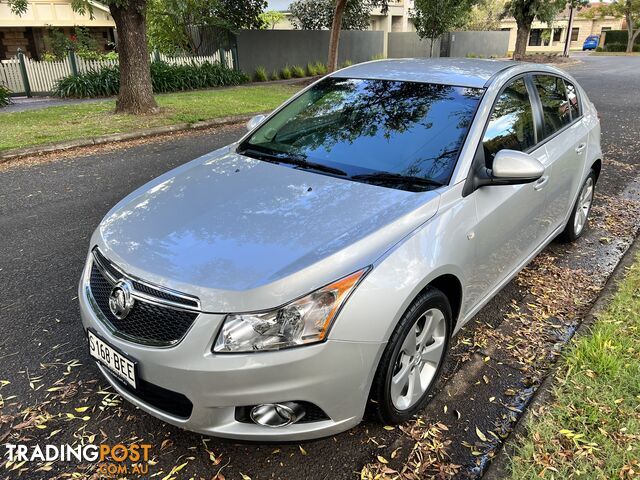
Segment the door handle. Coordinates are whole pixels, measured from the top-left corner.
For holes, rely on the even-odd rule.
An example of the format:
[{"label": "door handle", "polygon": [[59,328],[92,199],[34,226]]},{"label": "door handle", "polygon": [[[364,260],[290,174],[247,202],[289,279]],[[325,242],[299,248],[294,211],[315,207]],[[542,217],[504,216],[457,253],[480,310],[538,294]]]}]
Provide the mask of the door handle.
[{"label": "door handle", "polygon": [[582,153],[586,147],[586,143],[581,143],[577,148],[576,146],[575,150],[578,154],[582,154]]},{"label": "door handle", "polygon": [[539,180],[535,182],[534,186],[534,190],[539,191],[543,189],[547,183],[549,179],[549,176],[544,176],[539,179]]}]

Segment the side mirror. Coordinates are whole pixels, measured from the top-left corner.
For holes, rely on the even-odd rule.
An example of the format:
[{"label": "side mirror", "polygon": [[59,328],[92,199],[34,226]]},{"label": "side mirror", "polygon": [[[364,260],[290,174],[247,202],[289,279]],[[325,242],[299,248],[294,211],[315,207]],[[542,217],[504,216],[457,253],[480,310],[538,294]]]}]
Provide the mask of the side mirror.
[{"label": "side mirror", "polygon": [[246,125],[247,131],[251,131],[261,124],[266,118],[266,116],[264,115],[256,115],[249,120]]},{"label": "side mirror", "polygon": [[491,175],[494,180],[498,182],[506,182],[509,184],[514,184],[529,183],[539,179],[543,175],[545,168],[539,161],[530,155],[519,151],[509,150],[501,150],[495,156],[493,162],[493,167],[491,171]]},{"label": "side mirror", "polygon": [[492,185],[514,185],[530,183],[536,181],[544,174],[545,168],[543,164],[530,155],[519,151],[505,149],[499,151],[495,156],[493,162],[492,169],[485,168],[483,167],[473,173],[472,183],[468,184],[470,188],[467,194],[480,187]]}]

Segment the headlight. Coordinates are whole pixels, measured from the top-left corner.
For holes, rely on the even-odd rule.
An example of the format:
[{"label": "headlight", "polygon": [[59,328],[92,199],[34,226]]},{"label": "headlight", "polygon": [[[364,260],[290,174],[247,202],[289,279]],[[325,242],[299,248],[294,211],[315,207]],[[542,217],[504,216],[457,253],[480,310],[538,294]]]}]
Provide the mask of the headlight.
[{"label": "headlight", "polygon": [[214,352],[241,352],[274,350],[323,341],[340,308],[368,269],[368,267],[317,290],[306,296],[274,310],[257,313],[237,314],[227,315],[214,347]]}]

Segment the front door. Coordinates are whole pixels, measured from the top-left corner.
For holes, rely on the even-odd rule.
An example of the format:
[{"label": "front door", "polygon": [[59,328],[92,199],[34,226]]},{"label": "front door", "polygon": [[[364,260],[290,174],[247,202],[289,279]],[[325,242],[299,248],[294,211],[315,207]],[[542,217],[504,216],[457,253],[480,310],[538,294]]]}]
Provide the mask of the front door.
[{"label": "front door", "polygon": [[[477,223],[472,233],[476,247],[476,259],[472,274],[469,305],[474,305],[493,292],[499,284],[517,268],[546,239],[549,228],[549,219],[546,213],[546,183],[549,177],[546,170],[541,179],[534,183],[505,186],[486,186],[478,189],[472,193],[476,205]],[[544,146],[537,147],[537,134],[531,100],[533,92],[522,77],[510,83],[498,97],[486,129],[479,158],[484,157],[486,168],[491,168],[494,155],[502,149],[518,150],[531,154],[549,169],[550,163]]]}]

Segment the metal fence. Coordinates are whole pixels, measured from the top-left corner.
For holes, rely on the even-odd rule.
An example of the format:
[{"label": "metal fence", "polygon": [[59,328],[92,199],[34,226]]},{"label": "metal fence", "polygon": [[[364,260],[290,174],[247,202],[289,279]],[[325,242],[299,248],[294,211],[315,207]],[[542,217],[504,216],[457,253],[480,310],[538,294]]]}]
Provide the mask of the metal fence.
[{"label": "metal fence", "polygon": [[[0,61],[0,84],[5,85],[15,95],[45,95],[51,93],[59,80],[70,75],[76,75],[118,65],[118,60],[88,60],[78,57],[74,52],[70,52],[66,59],[53,61],[37,61],[29,58],[20,52],[16,58]],[[162,61],[173,65],[202,64],[207,62],[214,63],[222,63],[231,68],[235,68],[234,56],[230,50],[220,50],[210,55],[194,56],[166,56],[156,52],[151,54],[151,61]]]}]

